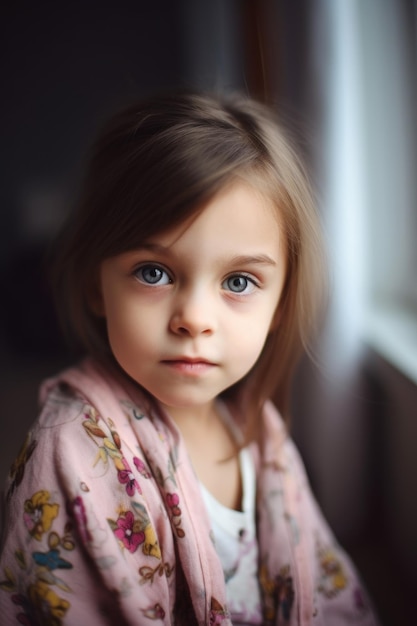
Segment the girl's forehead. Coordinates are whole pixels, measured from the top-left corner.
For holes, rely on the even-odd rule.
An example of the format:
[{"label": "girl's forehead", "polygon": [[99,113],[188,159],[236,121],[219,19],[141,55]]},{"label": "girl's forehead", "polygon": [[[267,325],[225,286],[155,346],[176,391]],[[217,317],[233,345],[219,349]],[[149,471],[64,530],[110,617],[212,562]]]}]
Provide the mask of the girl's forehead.
[{"label": "girl's forehead", "polygon": [[273,256],[278,263],[278,257],[285,246],[277,210],[271,200],[246,183],[238,182],[222,190],[209,201],[194,215],[184,222],[148,239],[143,246],[153,251],[167,252],[171,251],[180,254],[198,253],[210,255],[214,258],[216,250],[222,256],[247,254],[258,256],[265,254]]},{"label": "girl's forehead", "polygon": [[263,276],[275,276],[274,280],[283,280],[287,265],[287,248],[275,207],[272,202],[247,184],[237,183],[217,194],[195,215],[184,223],[150,237],[136,248],[116,256],[115,261],[122,269],[146,262],[156,262],[183,276],[212,276],[245,269]]},{"label": "girl's forehead", "polygon": [[281,231],[281,215],[276,205],[268,194],[264,193],[252,185],[238,179],[223,187],[207,201],[203,204],[197,205],[194,212],[183,221],[159,232],[148,240],[164,242],[165,246],[173,245],[188,234],[192,235],[197,232],[201,235],[217,232],[222,235],[225,229],[234,232],[238,229],[249,238],[263,227],[266,231],[270,229],[277,233]]}]

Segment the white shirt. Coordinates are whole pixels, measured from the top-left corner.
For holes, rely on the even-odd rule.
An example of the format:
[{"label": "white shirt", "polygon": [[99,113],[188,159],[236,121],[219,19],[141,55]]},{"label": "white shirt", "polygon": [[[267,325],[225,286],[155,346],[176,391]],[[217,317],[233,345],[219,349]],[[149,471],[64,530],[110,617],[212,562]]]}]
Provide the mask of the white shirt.
[{"label": "white shirt", "polygon": [[226,507],[216,500],[205,487],[201,484],[203,498],[208,511],[214,536],[216,549],[220,559],[225,577],[228,606],[233,624],[237,626],[261,624],[262,620],[261,600],[258,579],[258,549],[256,536],[255,515],[255,504],[256,482],[254,464],[249,450],[243,448],[239,454],[243,490],[242,511],[237,511]]}]

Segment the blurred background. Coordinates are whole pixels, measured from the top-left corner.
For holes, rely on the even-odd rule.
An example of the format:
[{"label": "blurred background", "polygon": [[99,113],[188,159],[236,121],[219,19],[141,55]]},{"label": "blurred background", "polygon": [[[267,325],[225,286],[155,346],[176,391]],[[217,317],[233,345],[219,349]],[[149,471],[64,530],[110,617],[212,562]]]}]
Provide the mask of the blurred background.
[{"label": "blurred background", "polygon": [[331,276],[331,300],[326,324],[317,346],[318,365],[301,362],[294,390],[293,434],[303,454],[314,491],[332,527],[359,567],[385,626],[413,625],[411,607],[417,567],[417,127],[417,0],[200,0],[62,3],[21,1],[1,8],[1,97],[0,236],[0,408],[0,480],[4,479],[37,412],[37,390],[41,380],[72,361],[59,334],[44,273],[44,253],[76,198],[89,143],[101,121],[114,109],[133,97],[178,86],[216,91],[240,90],[272,104],[290,127],[311,172],[324,225]]}]

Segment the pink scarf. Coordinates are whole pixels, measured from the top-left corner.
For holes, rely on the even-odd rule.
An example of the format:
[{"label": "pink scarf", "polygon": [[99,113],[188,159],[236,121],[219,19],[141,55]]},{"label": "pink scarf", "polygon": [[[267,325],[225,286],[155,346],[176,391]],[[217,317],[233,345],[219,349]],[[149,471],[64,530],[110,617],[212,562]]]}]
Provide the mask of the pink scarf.
[{"label": "pink scarf", "polygon": [[[66,511],[76,523],[77,548],[65,555],[72,565],[60,574],[61,598],[43,578],[24,582],[24,586],[41,596],[64,615],[63,624],[85,623],[94,626],[104,623],[98,607],[105,605],[111,623],[139,625],[155,622],[161,624],[194,625],[233,624],[228,611],[223,571],[211,537],[210,524],[199,486],[181,436],[172,419],[158,411],[144,413],[144,397],[136,386],[114,376],[92,361],[87,359],[80,367],[70,369],[44,384],[41,391],[42,414],[32,433],[31,453],[24,481],[12,490],[11,515],[20,520],[22,510],[40,509],[42,523],[30,529],[32,556],[44,559],[41,541],[50,558],[60,551],[50,549],[50,542],[66,536],[66,517],[59,527],[58,519]],[[264,443],[261,450],[253,443],[252,450],[257,470],[257,530],[259,546],[259,577],[264,613],[264,626],[326,625],[341,626],[354,623],[369,626],[377,624],[350,561],[337,545],[314,500],[299,456],[272,404],[266,403],[263,416]],[[23,575],[15,565],[15,556],[23,545],[28,545],[26,528],[11,529],[6,539],[3,563],[18,581]],[[0,604],[2,612],[11,619],[16,613],[5,593],[0,591]]]}]

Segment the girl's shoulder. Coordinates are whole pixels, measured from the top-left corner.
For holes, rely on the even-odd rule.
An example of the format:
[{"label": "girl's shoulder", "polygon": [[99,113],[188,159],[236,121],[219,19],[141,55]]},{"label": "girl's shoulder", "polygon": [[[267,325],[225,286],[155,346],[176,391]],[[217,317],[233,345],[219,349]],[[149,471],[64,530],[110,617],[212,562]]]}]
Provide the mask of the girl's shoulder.
[{"label": "girl's shoulder", "polygon": [[271,401],[267,401],[264,406],[263,419],[264,432],[265,452],[269,460],[278,459],[278,464],[288,468],[292,467],[302,481],[306,481],[306,472],[303,461],[297,446],[291,434],[288,424]]},{"label": "girl's shoulder", "polygon": [[17,509],[33,499],[33,493],[37,497],[54,496],[57,502],[74,501],[85,491],[90,494],[90,498],[102,507],[105,497],[110,502],[117,490],[132,473],[132,468],[136,467],[147,476],[149,472],[142,458],[141,443],[132,425],[134,412],[140,410],[123,395],[123,389],[95,364],[84,362],[45,381],[40,392],[41,410],[6,478],[5,493],[7,502],[11,509]]},{"label": "girl's shoulder", "polygon": [[85,406],[88,402],[87,398],[78,390],[58,378],[54,379],[49,379],[42,384],[40,391],[40,412],[34,426],[36,430],[49,430],[53,431],[66,424],[72,423],[76,420],[81,418]]},{"label": "girl's shoulder", "polygon": [[91,359],[86,359],[80,363],[61,372],[55,376],[45,380],[41,386],[39,396],[41,411],[38,421],[38,428],[57,429],[61,426],[70,424],[81,420],[85,425],[84,420],[103,421],[111,427],[117,422],[126,417],[127,407],[135,406],[137,411],[143,410],[144,399],[138,391],[132,394],[128,384],[123,385],[118,377],[108,369]]},{"label": "girl's shoulder", "polygon": [[[39,407],[38,414],[30,430],[30,434],[36,433],[36,436],[48,439],[59,437],[60,431],[71,429],[71,424],[76,429],[79,422],[83,422],[87,413],[95,412],[94,399],[89,397],[88,389],[93,386],[98,392],[98,385],[90,377],[89,373],[84,370],[84,363],[67,369],[47,379],[41,384],[39,392]],[[82,381],[82,384],[77,384],[77,380]]]},{"label": "girl's shoulder", "polygon": [[[9,471],[6,483],[8,487],[6,491],[9,497],[14,493],[23,481],[27,482],[28,475],[34,474],[39,478],[40,473],[51,474],[55,473],[57,466],[62,464],[76,450],[82,458],[82,453],[85,436],[89,433],[93,423],[97,425],[99,421],[105,423],[99,415],[97,410],[84,392],[88,387],[89,375],[83,373],[83,365],[69,369],[43,382],[40,389],[39,400],[40,409],[37,417],[33,423]],[[71,375],[84,377],[85,383],[83,388],[70,383]],[[65,378],[69,373],[70,379]]]},{"label": "girl's shoulder", "polygon": [[131,427],[131,415],[141,410],[127,399],[127,395],[112,377],[92,361],[85,361],[44,381],[39,392],[40,411],[29,432],[9,472],[7,494],[13,493],[25,477],[25,483],[30,473],[24,469],[28,467],[36,469],[35,473],[36,477],[59,474],[67,479],[73,474],[79,473],[84,466],[95,467],[102,463],[119,457],[122,440],[126,448],[136,446],[137,442]]}]

